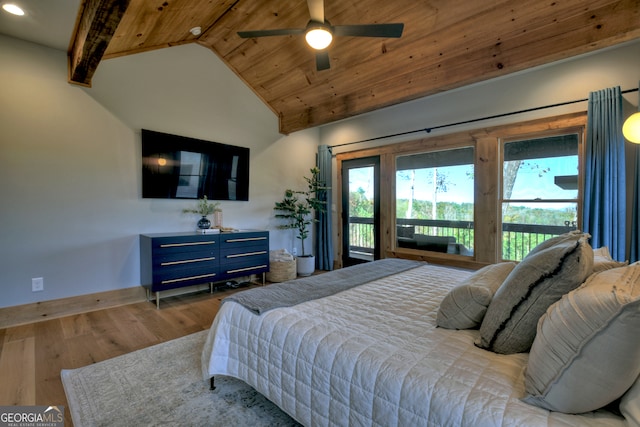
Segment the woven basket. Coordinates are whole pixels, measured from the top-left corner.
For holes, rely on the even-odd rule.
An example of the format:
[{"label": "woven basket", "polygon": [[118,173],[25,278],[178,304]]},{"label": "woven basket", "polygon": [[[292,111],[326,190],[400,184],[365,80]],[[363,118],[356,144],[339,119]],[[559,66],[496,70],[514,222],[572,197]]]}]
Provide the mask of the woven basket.
[{"label": "woven basket", "polygon": [[296,260],[294,259],[290,261],[270,261],[270,271],[266,273],[266,280],[270,282],[283,282],[289,280],[295,279],[297,274],[296,267]]}]

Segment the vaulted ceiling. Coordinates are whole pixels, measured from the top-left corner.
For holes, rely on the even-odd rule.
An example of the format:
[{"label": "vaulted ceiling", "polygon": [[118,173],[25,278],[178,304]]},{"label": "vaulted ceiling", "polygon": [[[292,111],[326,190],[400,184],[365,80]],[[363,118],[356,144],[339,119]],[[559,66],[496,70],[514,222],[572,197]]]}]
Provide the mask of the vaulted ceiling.
[{"label": "vaulted ceiling", "polygon": [[[325,18],[334,25],[402,22],[406,25],[400,39],[340,37],[329,47],[330,69],[317,72],[314,52],[305,44],[303,36],[281,36],[245,39],[238,36],[237,31],[284,28],[304,28],[310,20],[306,0],[86,0],[81,3],[69,53],[69,80],[87,86],[100,62],[110,58],[188,43],[197,43],[208,48],[202,54],[216,54],[278,115],[281,133],[288,133],[346,118],[362,113],[610,46],[640,37],[640,2],[636,0],[535,0],[325,0]],[[201,27],[201,34],[195,35],[189,31],[195,27]]]}]

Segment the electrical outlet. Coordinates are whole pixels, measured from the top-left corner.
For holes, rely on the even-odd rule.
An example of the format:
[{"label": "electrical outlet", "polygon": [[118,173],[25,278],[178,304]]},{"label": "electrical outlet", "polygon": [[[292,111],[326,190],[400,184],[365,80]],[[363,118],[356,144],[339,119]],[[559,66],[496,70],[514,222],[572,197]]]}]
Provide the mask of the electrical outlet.
[{"label": "electrical outlet", "polygon": [[32,292],[44,291],[44,285],[43,278],[41,277],[37,278],[32,278]]}]

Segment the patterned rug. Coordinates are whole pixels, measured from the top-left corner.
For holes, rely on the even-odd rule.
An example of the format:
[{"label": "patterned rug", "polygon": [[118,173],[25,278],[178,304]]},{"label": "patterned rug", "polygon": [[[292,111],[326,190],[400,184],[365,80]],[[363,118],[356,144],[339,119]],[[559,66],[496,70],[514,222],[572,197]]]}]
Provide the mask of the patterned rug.
[{"label": "patterned rug", "polygon": [[216,390],[210,391],[208,382],[201,378],[200,357],[207,331],[203,331],[81,368],[61,371],[61,376],[75,427],[92,426],[266,426],[298,426],[296,422],[251,387],[240,381],[229,377],[216,376]]}]

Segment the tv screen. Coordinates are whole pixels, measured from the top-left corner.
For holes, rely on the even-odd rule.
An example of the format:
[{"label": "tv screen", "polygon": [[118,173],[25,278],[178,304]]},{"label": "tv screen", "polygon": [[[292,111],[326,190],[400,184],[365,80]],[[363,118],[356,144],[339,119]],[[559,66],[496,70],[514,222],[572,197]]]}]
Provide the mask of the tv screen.
[{"label": "tv screen", "polygon": [[247,201],[249,192],[249,148],[240,147],[142,129],[142,198],[185,199],[198,199],[204,196],[211,200],[234,200]]}]

